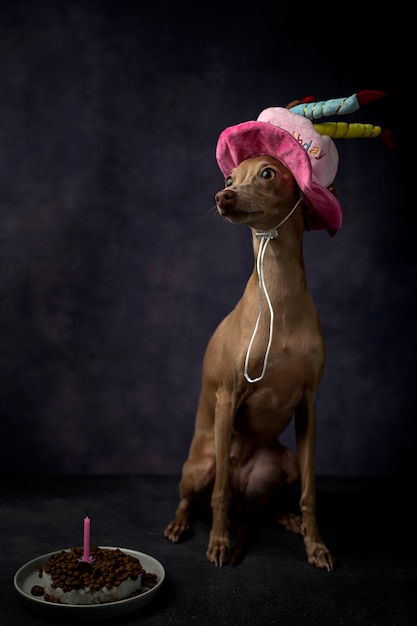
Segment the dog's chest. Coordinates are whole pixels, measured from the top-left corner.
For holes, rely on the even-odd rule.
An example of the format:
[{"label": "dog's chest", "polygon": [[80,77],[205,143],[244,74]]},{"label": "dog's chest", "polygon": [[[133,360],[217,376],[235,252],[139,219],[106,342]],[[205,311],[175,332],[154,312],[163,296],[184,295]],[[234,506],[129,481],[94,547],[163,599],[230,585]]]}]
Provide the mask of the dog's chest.
[{"label": "dog's chest", "polygon": [[249,395],[237,410],[234,421],[234,430],[239,434],[245,437],[268,439],[277,437],[288,425],[292,418],[295,408],[301,400],[303,395],[303,388],[299,385],[291,384],[291,381],[280,381],[275,387],[263,385]]},{"label": "dog's chest", "polygon": [[[308,348],[300,346],[296,349],[283,349],[270,355],[264,377],[258,382],[248,383],[243,401],[236,412],[234,424],[236,432],[244,436],[273,438],[279,435],[289,424],[296,408],[304,396],[317,387],[322,374],[324,357],[321,338],[317,337],[314,348],[311,344]],[[262,365],[260,361],[255,360],[249,364],[253,367],[253,374],[258,374]]]},{"label": "dog's chest", "polygon": [[[265,389],[269,389],[279,406],[285,405],[292,400],[293,390],[299,389],[305,390],[312,386],[315,387],[323,369],[325,352],[323,336],[318,329],[318,325],[315,320],[313,325],[299,324],[297,328],[290,330],[275,327],[268,350],[268,334],[265,332],[255,339],[250,349],[241,350],[238,359],[245,360],[247,371],[251,378],[256,379],[264,369],[265,373],[259,384],[250,388],[249,394],[255,398],[262,397]],[[265,403],[260,399],[261,404]]]}]

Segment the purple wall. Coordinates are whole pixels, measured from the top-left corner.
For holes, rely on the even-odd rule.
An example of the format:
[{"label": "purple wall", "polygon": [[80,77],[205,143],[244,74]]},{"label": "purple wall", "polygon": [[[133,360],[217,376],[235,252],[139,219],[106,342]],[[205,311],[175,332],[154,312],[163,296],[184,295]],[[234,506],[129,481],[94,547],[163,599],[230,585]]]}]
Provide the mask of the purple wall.
[{"label": "purple wall", "polygon": [[385,126],[395,132],[398,148],[391,152],[380,139],[339,140],[340,164],[336,184],[344,212],[344,226],[334,239],[322,231],[305,234],[305,257],[308,280],[322,320],[328,351],[325,375],[318,396],[317,474],[326,475],[383,475],[415,472],[413,457],[417,436],[414,395],[416,364],[416,210],[407,190],[403,90],[391,68],[403,53],[388,47],[376,15],[362,15],[361,22],[374,27],[356,29],[331,17],[324,19],[311,2],[277,8],[260,5],[251,15],[239,5],[210,4],[195,11],[170,2],[154,2],[141,9],[139,2],[12,2],[0,6],[0,303],[0,402],[2,434],[1,472],[76,474],[138,473],[179,474],[189,448],[199,390],[203,348],[215,327],[240,296],[253,264],[249,230],[224,224],[213,212],[214,194],[224,184],[214,156],[218,134],[229,125],[256,118],[261,109],[313,94],[318,99],[347,96],[363,89],[378,89],[388,94],[349,118]]}]

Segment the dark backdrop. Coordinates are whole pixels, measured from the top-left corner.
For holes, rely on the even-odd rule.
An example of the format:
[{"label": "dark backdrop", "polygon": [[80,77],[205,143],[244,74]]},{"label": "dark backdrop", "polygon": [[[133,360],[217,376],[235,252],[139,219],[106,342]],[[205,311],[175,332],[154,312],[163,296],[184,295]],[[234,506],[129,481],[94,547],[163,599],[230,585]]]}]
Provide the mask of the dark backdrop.
[{"label": "dark backdrop", "polygon": [[365,6],[342,17],[313,3],[194,3],[53,0],[0,2],[0,365],[2,440],[0,464],[1,472],[77,474],[137,473],[178,474],[188,451],[200,385],[201,364],[206,342],[216,326],[240,296],[253,265],[249,230],[224,224],[213,212],[214,194],[224,183],[215,159],[216,141],[224,127],[255,118],[263,108],[311,95],[319,99],[347,96],[364,89],[384,90],[387,95],[348,118],[391,128],[397,139],[397,150],[389,150],[380,139],[339,140],[340,164],[336,182],[344,213],[344,228],[333,238],[319,231],[305,234],[305,257],[308,281],[323,323],[328,353],[325,375],[318,396],[317,474],[324,475],[374,476],[413,472],[417,427],[415,416],[416,310],[414,295],[416,280],[415,209],[406,172],[406,144],[412,113],[405,113],[406,95],[397,75],[403,57],[405,36],[393,47],[402,16],[376,14]]}]

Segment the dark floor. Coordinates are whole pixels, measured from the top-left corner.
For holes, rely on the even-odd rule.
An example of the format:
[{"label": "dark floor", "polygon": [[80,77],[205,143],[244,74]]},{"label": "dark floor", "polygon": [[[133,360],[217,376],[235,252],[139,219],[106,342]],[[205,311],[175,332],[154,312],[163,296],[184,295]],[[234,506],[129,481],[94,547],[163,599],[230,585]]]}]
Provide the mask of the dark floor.
[{"label": "dark floor", "polygon": [[40,555],[82,543],[82,522],[86,509],[91,519],[91,541],[96,544],[129,548],[154,556],[165,567],[166,577],[156,598],[146,606],[126,615],[98,622],[122,625],[233,625],[350,626],[415,626],[417,622],[417,557],[414,513],[409,507],[409,494],[416,491],[394,479],[343,479],[317,478],[320,531],[324,540],[337,559],[334,572],[317,569],[307,563],[301,538],[274,524],[270,517],[261,520],[245,557],[239,565],[216,568],[205,557],[209,528],[207,519],[195,522],[192,536],[184,543],[172,544],[163,537],[164,526],[172,519],[177,503],[177,477],[141,476],[108,477],[23,477],[3,479],[0,522],[1,552],[0,566],[2,595],[0,621],[2,626],[32,626],[61,623],[62,619],[46,607],[40,613],[25,605],[13,585],[14,574],[26,562]]}]

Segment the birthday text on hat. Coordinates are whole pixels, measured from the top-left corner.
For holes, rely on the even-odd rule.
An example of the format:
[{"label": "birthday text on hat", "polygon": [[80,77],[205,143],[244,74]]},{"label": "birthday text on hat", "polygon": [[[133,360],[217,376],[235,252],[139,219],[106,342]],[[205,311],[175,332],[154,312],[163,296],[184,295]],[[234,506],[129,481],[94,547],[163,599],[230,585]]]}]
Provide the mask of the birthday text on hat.
[{"label": "birthday text on hat", "polygon": [[312,158],[319,160],[323,158],[327,154],[317,145],[313,144],[313,140],[310,140],[310,142],[306,143],[303,142],[303,138],[301,136],[299,132],[297,137],[296,135],[296,131],[292,131],[292,135],[297,142],[303,147]]}]

